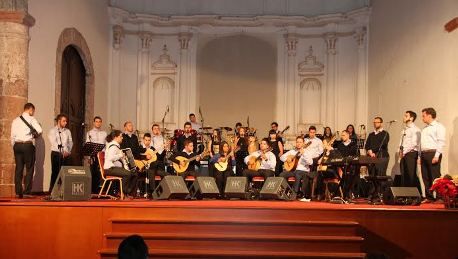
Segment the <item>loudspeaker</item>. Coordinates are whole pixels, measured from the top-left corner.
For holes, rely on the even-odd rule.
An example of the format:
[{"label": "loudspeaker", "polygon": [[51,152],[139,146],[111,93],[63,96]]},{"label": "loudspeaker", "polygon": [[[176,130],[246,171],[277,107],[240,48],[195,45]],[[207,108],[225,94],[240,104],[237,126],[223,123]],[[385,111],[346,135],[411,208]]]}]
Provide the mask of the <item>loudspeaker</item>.
[{"label": "loudspeaker", "polygon": [[197,177],[196,179],[190,188],[189,193],[190,191],[190,198],[202,199],[205,198],[217,198],[220,194],[214,178],[212,177],[206,177],[200,176],[202,177]]},{"label": "loudspeaker", "polygon": [[182,176],[178,176],[166,175],[162,180],[156,188],[153,193],[153,198],[161,200],[162,199],[184,199],[188,196],[189,192]]},{"label": "loudspeaker", "polygon": [[290,187],[286,179],[282,177],[268,177],[265,181],[265,182],[260,192],[260,198],[263,199],[267,199],[288,200],[295,200],[296,198],[296,194],[294,190]]},{"label": "loudspeaker", "polygon": [[385,193],[384,198],[384,202],[385,204],[394,205],[420,205],[421,203],[421,196],[417,188],[415,187],[389,187]]},{"label": "loudspeaker", "polygon": [[225,196],[226,198],[230,198],[247,199],[248,196],[247,191],[248,186],[248,182],[246,177],[228,177],[226,181],[225,190]]},{"label": "loudspeaker", "polygon": [[58,176],[51,192],[51,200],[62,201],[74,201],[89,200],[91,197],[91,175],[89,167],[77,166],[62,166]]}]

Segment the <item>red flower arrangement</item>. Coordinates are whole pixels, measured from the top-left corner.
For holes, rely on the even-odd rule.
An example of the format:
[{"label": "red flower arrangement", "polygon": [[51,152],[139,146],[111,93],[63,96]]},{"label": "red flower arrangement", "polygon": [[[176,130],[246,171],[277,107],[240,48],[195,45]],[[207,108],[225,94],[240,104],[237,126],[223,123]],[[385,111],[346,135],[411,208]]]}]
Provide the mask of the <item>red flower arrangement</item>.
[{"label": "red flower arrangement", "polygon": [[435,179],[432,186],[431,185],[430,191],[436,191],[443,199],[446,206],[447,207],[449,207],[453,202],[458,195],[458,187],[452,179],[452,177],[448,175],[443,176],[445,177]]}]

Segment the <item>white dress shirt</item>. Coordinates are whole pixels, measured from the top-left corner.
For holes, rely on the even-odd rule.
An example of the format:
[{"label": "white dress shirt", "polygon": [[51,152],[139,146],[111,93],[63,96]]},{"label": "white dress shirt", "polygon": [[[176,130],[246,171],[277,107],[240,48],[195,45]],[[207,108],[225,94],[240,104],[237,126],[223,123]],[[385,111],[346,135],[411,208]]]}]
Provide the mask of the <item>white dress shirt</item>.
[{"label": "white dress shirt", "polygon": [[404,155],[412,151],[419,151],[420,149],[421,130],[413,123],[410,123],[406,125],[406,127],[402,130],[401,135],[400,146],[404,147],[403,148],[403,155]]},{"label": "white dress shirt", "polygon": [[[274,154],[270,151],[265,153],[267,160],[261,160],[261,165],[260,169],[273,170],[275,170],[276,164],[276,158]],[[259,150],[258,150],[247,156],[244,160],[245,164],[248,164],[249,159],[252,157],[258,157],[260,156],[262,152]]]},{"label": "white dress shirt", "polygon": [[94,128],[87,132],[86,137],[86,142],[89,142],[101,144],[105,144],[106,142],[107,133],[100,129]]},{"label": "white dress shirt", "polygon": [[[309,166],[313,164],[313,158],[311,153],[309,152],[305,152],[300,156],[296,169],[297,170],[309,172],[310,171],[310,167]],[[294,149],[295,150],[290,150],[286,153],[281,156],[280,159],[281,161],[285,162],[288,157],[291,156],[296,156],[298,152],[298,151]]]},{"label": "white dress shirt", "polygon": [[162,135],[152,135],[151,141],[152,145],[154,148],[158,153],[158,154],[162,154],[162,153],[165,149],[165,141]]},{"label": "white dress shirt", "polygon": [[[20,117],[18,117],[13,120],[11,127],[11,142],[13,146],[15,142],[24,142],[33,141],[34,139],[31,133],[31,131],[29,127],[24,123]],[[32,116],[30,116],[28,112],[24,112],[22,115],[25,120],[40,134],[42,133],[42,128],[36,119]]]},{"label": "white dress shirt", "polygon": [[[52,128],[51,129],[48,134],[48,138],[51,144],[51,151],[60,152],[64,152],[71,153],[72,147],[73,147],[73,143],[71,133],[69,129],[65,128],[60,128],[56,126]],[[59,145],[62,145],[62,150],[59,150]]]},{"label": "white dress shirt", "polygon": [[123,166],[120,160],[124,155],[120,148],[120,144],[115,141],[113,141],[106,144],[105,160],[104,165],[104,169],[109,169],[113,167],[123,167]]},{"label": "white dress shirt", "polygon": [[421,132],[421,141],[420,148],[421,146],[421,151],[424,151],[434,149],[436,150],[435,157],[439,157],[441,153],[442,154],[445,144],[446,131],[444,126],[440,123],[435,120],[434,121],[427,125]]},{"label": "white dress shirt", "polygon": [[323,144],[323,143],[319,138],[315,137],[313,138],[306,138],[305,141],[306,143],[310,141],[313,142],[307,147],[307,151],[311,154],[313,158],[319,157],[323,152],[324,149]]},{"label": "white dress shirt", "polygon": [[201,129],[202,125],[200,123],[188,121],[191,123],[192,129],[196,130],[196,131],[200,132],[203,130]]}]

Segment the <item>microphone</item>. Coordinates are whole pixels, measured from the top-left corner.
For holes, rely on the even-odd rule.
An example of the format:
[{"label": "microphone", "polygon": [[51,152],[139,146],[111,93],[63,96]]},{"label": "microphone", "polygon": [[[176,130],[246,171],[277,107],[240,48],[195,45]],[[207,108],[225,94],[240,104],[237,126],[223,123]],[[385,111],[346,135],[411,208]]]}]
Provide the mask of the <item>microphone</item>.
[{"label": "microphone", "polygon": [[166,110],[168,114],[169,111],[169,106],[168,104]]},{"label": "microphone", "polygon": [[84,129],[86,125],[86,123],[84,122],[82,122],[81,125]]},{"label": "microphone", "polygon": [[398,121],[396,120],[393,120],[389,121],[389,123],[393,123]]}]

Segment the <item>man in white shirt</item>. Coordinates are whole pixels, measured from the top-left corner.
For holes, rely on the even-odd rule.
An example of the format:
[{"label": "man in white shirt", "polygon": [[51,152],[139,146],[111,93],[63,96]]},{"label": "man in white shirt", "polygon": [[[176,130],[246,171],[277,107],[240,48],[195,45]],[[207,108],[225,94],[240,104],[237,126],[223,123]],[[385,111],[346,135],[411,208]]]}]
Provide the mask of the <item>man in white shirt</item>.
[{"label": "man in white shirt", "polygon": [[402,131],[401,136],[399,154],[400,159],[401,181],[401,186],[406,187],[417,187],[421,191],[416,171],[417,165],[418,153],[420,149],[421,130],[413,123],[416,119],[417,115],[414,111],[406,111],[403,118],[403,122],[405,123],[405,127]]},{"label": "man in white shirt", "polygon": [[59,114],[56,118],[56,126],[51,129],[48,134],[48,138],[50,142],[51,146],[51,159],[52,171],[49,191],[51,192],[55,182],[56,182],[61,166],[67,165],[68,161],[73,145],[72,137],[70,130],[66,128],[68,121],[68,117],[63,114]]},{"label": "man in white shirt", "polygon": [[93,128],[89,131],[87,132],[86,137],[86,142],[89,142],[101,144],[106,144],[107,131],[102,130],[102,118],[98,116],[95,116],[93,120]]},{"label": "man in white shirt", "polygon": [[320,157],[323,152],[324,148],[323,149],[323,144],[322,140],[317,137],[316,136],[316,127],[314,126],[310,126],[308,135],[305,139],[305,143],[310,142],[311,142],[310,146],[307,149],[312,155],[314,159]]},{"label": "man in white shirt", "polygon": [[[24,111],[21,116],[19,116],[13,120],[11,127],[11,142],[13,146],[16,167],[15,168],[15,193],[18,198],[22,198],[24,194],[29,194],[31,193],[34,170],[35,158],[35,152],[34,139],[42,134],[42,128],[38,122],[33,116],[35,111],[35,106],[31,103],[26,103],[24,106]],[[22,184],[24,165],[26,168],[26,173],[24,181],[25,185],[23,190]]]},{"label": "man in white shirt", "polygon": [[[102,118],[96,115],[93,120],[93,128],[87,132],[86,137],[86,142],[101,144],[106,144],[107,133],[102,128]],[[98,193],[99,188],[101,181],[101,177],[99,168],[99,164],[96,156],[91,156],[89,160],[92,178],[92,193]]]},{"label": "man in white shirt", "polygon": [[189,113],[189,122],[191,123],[192,129],[196,130],[198,132],[202,132],[202,126],[201,124],[197,122],[197,119],[195,114],[191,113],[190,115]]},{"label": "man in white shirt", "polygon": [[432,108],[426,108],[422,110],[422,121],[427,124],[421,132],[421,157],[420,155],[422,176],[425,188],[425,192],[427,201],[433,201],[434,197],[431,191],[428,191],[432,185],[433,181],[441,176],[440,167],[443,151],[445,144],[446,131],[443,125],[436,121],[436,111]]},{"label": "man in white shirt", "polygon": [[269,149],[270,147],[268,138],[263,138],[260,144],[260,150],[256,151],[245,157],[244,162],[249,166],[252,161],[257,158],[260,160],[260,166],[259,170],[255,171],[255,170],[246,169],[242,172],[243,176],[248,177],[248,180],[251,181],[253,177],[260,176],[264,177],[264,179],[274,176],[274,173],[276,165],[276,157]]},{"label": "man in white shirt", "polygon": [[311,187],[313,182],[314,176],[310,174],[310,167],[313,163],[313,159],[310,152],[306,152],[304,148],[304,139],[300,136],[296,138],[296,142],[295,149],[289,151],[281,156],[280,160],[284,162],[292,162],[294,158],[298,159],[297,166],[294,171],[286,171],[282,172],[279,176],[287,179],[290,177],[295,177],[295,181],[293,187],[293,188],[297,194],[300,190],[301,179],[303,181],[302,190],[305,201],[310,201],[312,192]]}]

